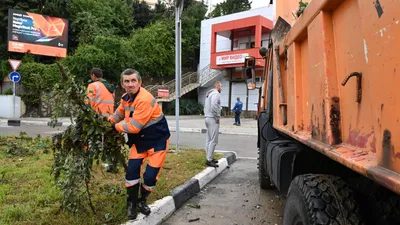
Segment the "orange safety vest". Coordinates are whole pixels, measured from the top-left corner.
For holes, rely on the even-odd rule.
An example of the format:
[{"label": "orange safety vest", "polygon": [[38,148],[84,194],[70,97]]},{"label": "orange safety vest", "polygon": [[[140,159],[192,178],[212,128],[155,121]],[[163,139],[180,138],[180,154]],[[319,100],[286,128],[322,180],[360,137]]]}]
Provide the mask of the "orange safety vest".
[{"label": "orange safety vest", "polygon": [[130,96],[129,94],[125,94],[122,96],[120,104],[113,114],[108,118],[110,122],[115,123],[115,127],[117,131],[128,134],[128,145],[136,144],[135,145],[138,152],[143,152],[154,147],[154,151],[165,150],[166,141],[170,138],[170,133],[167,122],[161,108],[154,97],[145,89],[141,87],[135,96]]},{"label": "orange safety vest", "polygon": [[114,93],[111,93],[105,86],[102,82],[98,81],[91,83],[88,87],[87,96],[92,107],[96,112],[100,112],[103,116],[107,116],[112,113],[114,112]]}]

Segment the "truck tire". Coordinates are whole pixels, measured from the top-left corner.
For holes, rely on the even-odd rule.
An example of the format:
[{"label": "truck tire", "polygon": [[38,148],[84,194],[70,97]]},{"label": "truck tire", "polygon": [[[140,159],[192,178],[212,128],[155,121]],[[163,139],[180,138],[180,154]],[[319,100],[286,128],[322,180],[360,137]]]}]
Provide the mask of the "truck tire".
[{"label": "truck tire", "polygon": [[375,224],[385,225],[400,224],[400,198],[398,195],[388,192],[390,191],[385,190],[381,190],[379,194],[378,192],[376,197],[377,197],[375,205],[376,207],[373,212],[368,212],[371,214],[375,213],[376,215],[376,220]]},{"label": "truck tire", "polygon": [[263,152],[260,151],[260,147],[258,150],[258,162],[259,176],[259,180],[260,188],[263,189],[270,189],[274,188],[274,185],[272,184],[269,176],[265,169],[266,167],[265,156],[264,158]]},{"label": "truck tire", "polygon": [[291,183],[284,211],[283,225],[323,225],[327,224],[332,225],[354,225],[365,224],[361,221],[361,217],[359,214],[359,206],[353,198],[353,192],[341,178],[329,175],[305,174],[296,177]]}]

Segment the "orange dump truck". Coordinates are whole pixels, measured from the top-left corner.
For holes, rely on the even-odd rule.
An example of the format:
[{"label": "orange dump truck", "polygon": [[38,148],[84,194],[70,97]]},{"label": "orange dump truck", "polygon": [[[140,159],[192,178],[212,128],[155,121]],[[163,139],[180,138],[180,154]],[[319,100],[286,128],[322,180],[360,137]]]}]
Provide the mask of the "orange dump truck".
[{"label": "orange dump truck", "polygon": [[[260,87],[248,85],[249,89],[258,88],[260,92],[258,118],[259,178],[261,188],[276,188],[287,195],[283,221],[285,225],[332,224],[400,224],[400,38],[400,0],[311,0],[302,12],[299,8],[299,0],[276,0],[276,15],[278,19],[272,33],[269,49],[261,48],[260,53],[265,59],[264,84]],[[249,56],[245,65],[251,69],[251,60],[258,60]]]}]

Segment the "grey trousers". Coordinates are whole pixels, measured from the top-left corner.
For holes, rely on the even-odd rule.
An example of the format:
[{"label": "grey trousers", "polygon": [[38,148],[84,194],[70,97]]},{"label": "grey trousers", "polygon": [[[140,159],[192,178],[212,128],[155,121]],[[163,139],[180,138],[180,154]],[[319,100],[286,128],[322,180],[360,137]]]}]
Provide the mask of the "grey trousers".
[{"label": "grey trousers", "polygon": [[214,118],[208,118],[208,116],[205,120],[206,127],[207,129],[206,140],[206,144],[205,148],[206,152],[206,157],[207,161],[211,161],[216,146],[218,142],[219,129],[220,125],[218,122],[217,124]]}]

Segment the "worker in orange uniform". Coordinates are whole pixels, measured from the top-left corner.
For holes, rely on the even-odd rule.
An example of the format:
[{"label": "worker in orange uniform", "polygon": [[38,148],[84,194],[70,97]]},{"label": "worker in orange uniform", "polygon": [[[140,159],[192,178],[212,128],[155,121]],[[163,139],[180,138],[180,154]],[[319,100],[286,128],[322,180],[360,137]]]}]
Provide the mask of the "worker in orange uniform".
[{"label": "worker in orange uniform", "polygon": [[[148,215],[152,212],[146,202],[147,198],[155,187],[163,164],[166,157],[169,141],[170,133],[166,119],[161,108],[154,97],[145,89],[141,87],[142,79],[138,71],[131,69],[127,69],[121,73],[121,84],[126,92],[122,97],[121,102],[114,114],[109,117],[109,120],[116,131],[128,134],[128,144],[130,148],[130,153],[126,175],[125,185],[127,188],[127,213],[129,221],[137,217],[137,205],[141,213]],[[144,182],[140,184],[141,167],[147,158],[149,159],[143,178]],[[139,188],[141,196],[138,200]]]},{"label": "worker in orange uniform", "polygon": [[112,86],[107,80],[103,79],[103,74],[101,69],[97,68],[93,68],[90,73],[93,82],[88,85],[87,95],[90,104],[94,110],[103,116],[107,116],[108,117],[110,113],[114,112],[114,90],[115,90]]},{"label": "worker in orange uniform", "polygon": [[[88,101],[86,103],[91,105],[92,108],[102,117],[108,117],[114,110],[114,93],[115,89],[107,80],[103,79],[103,74],[101,69],[97,68],[93,68],[90,72],[90,76],[93,82],[88,85],[87,92]],[[115,172],[111,163],[107,168],[107,172]],[[104,144],[104,135],[102,138]]]}]

